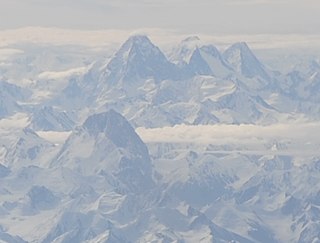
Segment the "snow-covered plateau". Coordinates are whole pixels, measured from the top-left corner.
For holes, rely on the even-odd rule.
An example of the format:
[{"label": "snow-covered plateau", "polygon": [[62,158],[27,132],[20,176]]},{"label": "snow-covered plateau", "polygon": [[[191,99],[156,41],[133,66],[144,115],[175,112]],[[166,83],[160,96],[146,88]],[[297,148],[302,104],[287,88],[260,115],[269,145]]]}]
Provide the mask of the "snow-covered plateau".
[{"label": "snow-covered plateau", "polygon": [[291,58],[276,56],[272,59],[267,53],[269,65],[260,60],[245,42],[236,43],[224,50],[203,42],[197,37],[191,36],[164,52],[145,35],[132,35],[113,53],[114,47],[104,50],[75,45],[13,43],[0,49],[0,242],[16,243],[29,242],[79,243],[174,242],[261,242],[265,243],[278,242],[320,243],[320,94],[320,56],[307,56]]}]

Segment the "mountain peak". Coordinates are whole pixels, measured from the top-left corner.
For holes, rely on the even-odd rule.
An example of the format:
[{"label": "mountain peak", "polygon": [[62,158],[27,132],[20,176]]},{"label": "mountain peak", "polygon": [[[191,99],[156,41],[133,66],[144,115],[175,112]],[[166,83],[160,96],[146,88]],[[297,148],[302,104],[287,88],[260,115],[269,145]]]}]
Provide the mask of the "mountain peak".
[{"label": "mountain peak", "polygon": [[246,42],[237,42],[232,45],[225,51],[223,55],[229,57],[232,55],[234,55],[232,56],[238,55],[238,57],[242,59],[246,58],[257,59],[251,50]]},{"label": "mountain peak", "polygon": [[201,45],[201,41],[199,37],[195,36],[190,36],[183,40],[182,40],[178,46],[174,48],[171,54],[169,59],[174,63],[180,66],[184,66],[184,65],[189,63],[192,56],[196,49],[200,47]]},{"label": "mountain peak", "polygon": [[109,111],[92,115],[88,117],[83,126],[92,134],[95,134],[103,132],[110,127],[118,126],[123,123],[124,119],[120,114],[116,112],[112,109],[109,110]]},{"label": "mountain peak", "polygon": [[134,47],[139,49],[143,52],[149,49],[150,50],[154,49],[154,50],[158,49],[151,41],[146,35],[131,35],[127,40],[122,46],[120,50],[120,51],[127,51],[133,48]]},{"label": "mountain peak", "polygon": [[137,54],[138,51],[142,56],[147,56],[152,54],[152,52],[156,54],[160,52],[159,48],[156,47],[147,36],[143,35],[131,35],[125,42],[121,47],[115,56],[120,56],[129,58],[131,54]]},{"label": "mountain peak", "polygon": [[237,48],[244,50],[249,49],[250,51],[250,49],[247,43],[245,42],[239,42],[235,43],[230,47]]},{"label": "mountain peak", "polygon": [[145,35],[141,35],[139,34],[137,35],[133,35],[128,38],[127,42],[135,43],[139,44],[147,42],[151,43],[150,39]]},{"label": "mountain peak", "polygon": [[211,71],[210,67],[206,61],[201,54],[201,52],[199,48],[196,48],[193,52],[188,64],[189,67],[195,74],[200,75],[211,75],[212,73],[212,69]]},{"label": "mountain peak", "polygon": [[219,51],[215,46],[211,45],[204,45],[200,47],[196,47],[193,52],[188,64],[188,68],[192,70],[194,74],[207,75],[212,75],[218,77],[226,77],[232,70],[224,60],[221,55]]},{"label": "mountain peak", "polygon": [[169,78],[174,75],[174,68],[173,64],[168,61],[165,56],[158,47],[153,44],[147,36],[141,35],[134,35],[129,38],[121,47],[107,66],[109,73],[108,81],[115,82],[122,80],[129,81],[143,79],[153,78],[156,80],[161,80]]},{"label": "mountain peak", "polygon": [[139,136],[136,134],[134,129],[124,117],[112,109],[109,110],[109,111],[92,115],[84,122],[83,127],[87,130],[90,135],[96,136],[99,134],[104,133],[115,145],[119,147],[126,148],[129,146],[142,146],[143,143]]},{"label": "mountain peak", "polygon": [[190,36],[188,37],[183,40],[182,39],[182,43],[191,42],[199,42],[200,40],[201,39],[197,36]]},{"label": "mountain peak", "polygon": [[253,78],[251,77],[259,76],[264,79],[268,80],[269,76],[266,71],[264,67],[248,46],[246,42],[239,42],[234,44],[230,47],[223,53],[223,57],[227,63],[231,65],[234,69],[246,77]]},{"label": "mountain peak", "polygon": [[[118,181],[111,184],[122,191],[120,184],[124,183],[126,188],[138,192],[149,189],[153,184],[152,177],[152,169],[149,154],[147,147],[140,138],[134,129],[124,117],[112,109],[111,110],[89,116],[82,126],[76,129],[67,140],[58,154],[51,164],[51,166],[66,166],[70,168],[76,168],[83,173],[87,175],[100,172],[104,175],[108,175],[110,179]],[[78,148],[83,148],[80,152]]]},{"label": "mountain peak", "polygon": [[220,59],[222,59],[221,54],[219,51],[215,46],[211,45],[205,45],[201,47],[200,50],[209,54]]}]

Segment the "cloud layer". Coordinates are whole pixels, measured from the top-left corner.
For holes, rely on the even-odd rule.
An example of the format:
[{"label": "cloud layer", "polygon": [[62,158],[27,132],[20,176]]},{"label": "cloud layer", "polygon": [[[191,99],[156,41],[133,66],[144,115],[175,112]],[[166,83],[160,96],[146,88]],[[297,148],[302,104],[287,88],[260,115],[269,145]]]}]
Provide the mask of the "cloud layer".
[{"label": "cloud layer", "polygon": [[317,149],[320,145],[319,135],[315,132],[320,130],[320,123],[290,123],[288,124],[277,124],[268,126],[250,125],[228,125],[224,124],[218,125],[201,125],[195,126],[179,125],[174,127],[154,128],[156,129],[137,128],[137,133],[141,136],[142,140],[148,143],[186,143],[208,145],[215,145],[224,148],[223,146],[228,146],[229,149],[249,152],[256,151],[277,151],[286,154],[299,154],[304,155],[308,154],[315,155],[320,155],[320,153]]}]

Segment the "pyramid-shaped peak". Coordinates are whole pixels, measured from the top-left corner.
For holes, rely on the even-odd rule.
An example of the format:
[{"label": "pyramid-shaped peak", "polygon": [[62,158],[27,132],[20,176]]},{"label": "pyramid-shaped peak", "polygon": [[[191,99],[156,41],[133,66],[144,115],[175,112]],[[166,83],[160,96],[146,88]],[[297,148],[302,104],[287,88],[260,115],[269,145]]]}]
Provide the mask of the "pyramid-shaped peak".
[{"label": "pyramid-shaped peak", "polygon": [[158,81],[164,79],[173,78],[176,74],[176,70],[173,64],[169,62],[165,56],[159,48],[153,44],[147,36],[140,35],[136,35],[130,37],[121,47],[120,49],[114,56],[107,66],[109,73],[108,82],[117,82],[120,80],[127,82],[133,82],[139,80],[143,80],[153,78]]},{"label": "pyramid-shaped peak", "polygon": [[211,45],[205,45],[201,47],[200,50],[213,56],[218,57],[220,58],[221,54],[220,52],[215,46]]},{"label": "pyramid-shaped peak", "polygon": [[258,59],[250,49],[246,42],[239,42],[234,44],[230,47],[223,53],[223,57],[227,63],[231,65],[233,69],[237,71],[243,75],[251,78],[255,76],[259,76],[265,79],[269,79],[269,76],[261,62]]},{"label": "pyramid-shaped peak", "polygon": [[151,40],[145,35],[133,35],[129,37],[127,41],[128,42],[137,44],[146,43],[151,43]]},{"label": "pyramid-shaped peak", "polygon": [[235,43],[231,46],[238,48],[245,49],[249,49],[249,47],[247,43],[245,42],[238,42],[236,43]]},{"label": "pyramid-shaped peak", "polygon": [[253,55],[253,54],[250,48],[246,42],[238,42],[234,44],[227,49],[226,52],[231,51],[233,51],[237,50],[241,52],[243,54],[248,54]]},{"label": "pyramid-shaped peak", "polygon": [[118,50],[118,55],[126,55],[125,53],[132,51],[133,52],[137,52],[137,51],[144,54],[157,53],[161,51],[151,42],[151,40],[145,35],[133,35],[129,37],[121,47],[119,51]]},{"label": "pyramid-shaped peak", "polygon": [[114,128],[119,126],[124,123],[126,123],[126,119],[118,113],[112,109],[109,110],[109,111],[92,115],[88,117],[83,126],[87,129],[90,133],[95,134],[99,133],[104,132],[107,128],[112,127]]},{"label": "pyramid-shaped peak", "polygon": [[[141,192],[147,190],[153,185],[152,174],[152,169],[149,154],[147,147],[143,142],[130,124],[122,115],[111,109],[108,111],[89,116],[83,125],[75,129],[69,137],[51,164],[52,167],[58,166],[62,166],[77,170],[86,175],[99,173],[112,175],[112,179],[115,183],[109,186],[116,186],[122,193],[128,190],[135,192]],[[83,148],[83,151],[79,150],[79,148]]]},{"label": "pyramid-shaped peak", "polygon": [[109,111],[92,115],[84,122],[83,126],[88,133],[96,137],[99,134],[103,134],[111,140],[115,144],[119,147],[125,148],[129,146],[137,147],[142,146],[143,143],[139,137],[135,132],[134,128],[130,125],[126,118],[112,109],[109,110]]},{"label": "pyramid-shaped peak", "polygon": [[150,52],[153,53],[157,54],[161,52],[159,48],[155,45],[152,42],[147,35],[133,35],[128,38],[128,39],[121,47],[119,51],[120,53],[124,51],[124,52],[135,49],[136,50],[140,50],[141,53],[145,53],[146,52],[150,54]]}]

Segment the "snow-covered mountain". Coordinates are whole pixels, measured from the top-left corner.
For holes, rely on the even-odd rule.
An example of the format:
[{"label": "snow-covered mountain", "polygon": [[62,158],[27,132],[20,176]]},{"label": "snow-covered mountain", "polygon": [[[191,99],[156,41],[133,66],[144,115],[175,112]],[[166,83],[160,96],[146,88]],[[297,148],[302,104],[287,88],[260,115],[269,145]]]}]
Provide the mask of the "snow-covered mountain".
[{"label": "snow-covered mountain", "polygon": [[[275,115],[277,111],[257,94],[250,94],[250,84],[252,77],[248,80],[234,71],[216,48],[210,45],[190,47],[190,58],[187,63],[183,53],[187,52],[188,42],[194,42],[193,38],[182,41],[180,54],[181,62],[177,65],[169,62],[159,48],[155,47],[147,37],[138,36],[129,38],[107,65],[103,64],[99,67],[95,66],[79,80],[72,79],[70,83],[79,93],[83,93],[84,100],[88,100],[87,106],[98,106],[100,111],[113,108],[121,112],[137,126],[149,126],[153,127],[167,125],[173,125],[182,123],[191,124],[201,124],[202,120],[206,124],[221,121],[232,123],[266,121],[263,117],[273,117],[268,120],[276,120]],[[240,100],[252,100],[250,96],[258,97],[250,107],[246,116],[239,106],[226,106],[226,101],[220,100],[223,95],[233,92],[235,85],[241,94],[245,94]],[[134,74],[126,78],[124,73],[133,67],[141,72],[138,76]],[[258,115],[252,110],[260,110],[258,103],[264,103],[265,110],[263,115]],[[135,56],[141,57],[148,64],[140,66],[140,62]],[[135,53],[133,59],[125,58],[125,53]],[[154,75],[164,71],[167,76],[161,76]],[[215,104],[210,108],[206,105],[211,102]],[[86,98],[88,93],[94,93],[90,98]],[[147,67],[149,74],[144,74]],[[91,97],[97,97],[94,102]],[[166,69],[159,71],[159,67]],[[239,98],[236,102],[240,105]],[[157,64],[153,65],[156,60]],[[156,124],[152,123],[157,120]]]},{"label": "snow-covered mountain", "polygon": [[[124,117],[112,110],[104,113],[95,114],[89,117],[81,127],[79,127],[72,133],[51,165],[52,167],[61,166],[73,169],[84,175],[88,175],[100,173],[110,178],[112,184],[118,185],[117,190],[126,190],[138,192],[145,190],[153,185],[150,159],[147,148]],[[81,147],[81,153],[78,152]]]},{"label": "snow-covered mountain", "polygon": [[86,60],[84,47],[50,47],[46,53],[44,47],[29,46],[7,60],[0,68],[4,77],[0,84],[0,242],[113,242],[319,242],[319,204],[319,151],[320,141],[315,131],[319,130],[320,107],[319,103],[320,67],[318,59],[313,57],[306,63],[295,65],[286,73],[272,70],[258,58],[245,42],[236,43],[223,52],[210,43],[204,43],[197,37],[186,38],[165,55],[147,36],[139,35],[129,37],[112,56],[109,50],[89,51]]},{"label": "snow-covered mountain", "polygon": [[212,75],[220,77],[225,77],[231,74],[231,68],[222,57],[219,51],[215,46],[211,45],[206,45],[202,44],[200,39],[196,36],[191,36],[182,41],[178,46],[173,49],[170,55],[169,60],[185,70],[189,75]]},{"label": "snow-covered mountain", "polygon": [[120,81],[129,82],[134,82],[135,80],[152,78],[156,80],[170,79],[175,78],[176,73],[175,66],[167,60],[167,59],[160,49],[151,42],[148,37],[144,36],[132,36],[124,43],[108,64],[106,68],[106,79],[113,85]]},{"label": "snow-covered mountain", "polygon": [[4,163],[7,166],[15,168],[19,168],[23,166],[38,165],[45,162],[44,158],[46,153],[48,153],[54,146],[52,144],[38,136],[31,128],[26,128],[21,131],[21,133],[17,139],[7,150]]},{"label": "snow-covered mountain", "polygon": [[22,110],[20,104],[19,106],[19,102],[23,102],[24,101],[29,97],[30,97],[31,93],[29,90],[25,89],[13,84],[9,83],[5,81],[0,81],[0,117],[3,118],[9,115],[11,115],[18,111]]},{"label": "snow-covered mountain", "polygon": [[72,130],[75,125],[74,121],[72,120],[66,112],[57,110],[50,106],[43,106],[45,107],[40,107],[37,111],[35,108],[35,111],[33,115],[32,114],[31,125],[32,129],[39,131],[68,131]]},{"label": "snow-covered mountain", "polygon": [[226,50],[224,51],[223,56],[227,63],[231,65],[235,70],[246,77],[250,78],[254,77],[258,77],[269,80],[269,76],[267,72],[264,67],[252,52],[248,46],[245,42],[240,42],[234,44]]},{"label": "snow-covered mountain", "polygon": [[183,66],[189,63],[192,55],[194,51],[198,48],[202,46],[200,38],[197,36],[191,36],[187,38],[181,41],[182,42],[178,45],[174,47],[170,54],[169,59],[171,62],[179,66]]},{"label": "snow-covered mountain", "polygon": [[211,71],[211,75],[218,77],[226,78],[227,76],[232,74],[232,69],[226,62],[216,47],[212,45],[205,45],[207,46],[203,46],[198,50],[200,50],[200,54],[202,58],[207,64],[209,67]]},{"label": "snow-covered mountain", "polygon": [[[220,121],[231,123],[255,123],[259,122],[268,123],[292,117],[293,112],[300,116],[310,116],[310,109],[318,110],[318,105],[303,98],[308,94],[292,93],[293,88],[286,83],[295,82],[291,76],[271,71],[262,64],[245,43],[238,43],[233,45],[222,54],[212,45],[202,45],[198,38],[186,38],[173,52],[169,59],[145,36],[132,36],[124,43],[111,59],[104,62],[97,62],[82,75],[70,78],[62,91],[53,96],[47,103],[51,106],[61,107],[69,113],[74,113],[75,108],[80,115],[82,121],[85,117],[84,111],[88,115],[97,110],[101,112],[113,108],[125,115],[136,126],[155,126],[173,125],[181,123],[192,124],[201,124],[202,119],[205,124]],[[243,100],[250,100],[257,104],[245,105],[226,106],[225,100],[217,98],[235,91],[245,95],[236,100],[237,104],[241,104]],[[252,110],[262,110],[258,107],[264,102],[264,111],[259,115]],[[204,107],[210,102],[215,103],[213,108]],[[195,113],[201,115],[204,119],[195,117]],[[248,111],[244,113],[245,107],[250,107]],[[208,117],[212,117],[212,121],[207,121]],[[258,97],[255,100],[249,97]],[[82,108],[87,107],[87,112]],[[310,78],[316,79],[316,75]],[[180,111],[176,112],[178,106]],[[311,89],[307,87],[303,90]],[[151,124],[157,120],[156,124]]]}]

